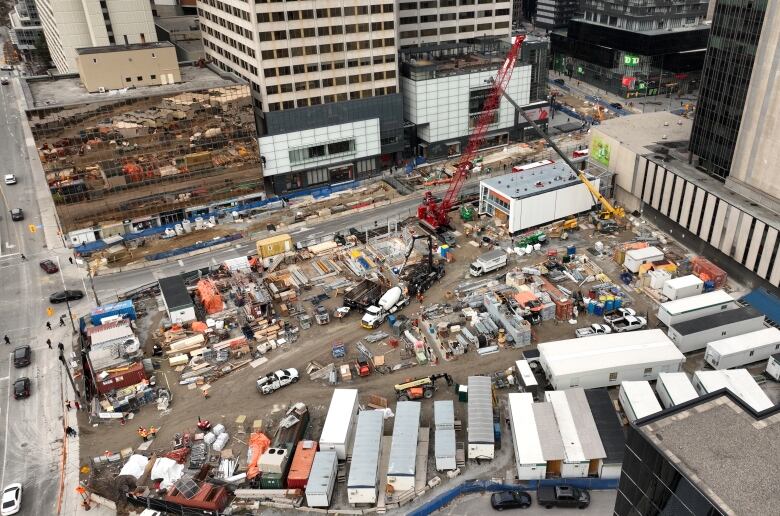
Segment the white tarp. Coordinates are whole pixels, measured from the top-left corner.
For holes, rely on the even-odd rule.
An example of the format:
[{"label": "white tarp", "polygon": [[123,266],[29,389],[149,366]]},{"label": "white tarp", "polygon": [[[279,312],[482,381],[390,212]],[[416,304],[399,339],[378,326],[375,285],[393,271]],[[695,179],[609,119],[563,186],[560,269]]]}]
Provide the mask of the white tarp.
[{"label": "white tarp", "polygon": [[137,479],[140,478],[144,471],[149,459],[142,455],[133,454],[127,461],[120,471],[119,475],[131,475]]},{"label": "white tarp", "polygon": [[184,468],[184,464],[179,464],[175,461],[165,457],[156,459],[156,460],[152,468],[150,479],[154,480],[161,479],[160,488],[165,489],[171,486],[183,476]]},{"label": "white tarp", "polygon": [[250,267],[248,259],[246,256],[225,260],[224,264],[231,272],[238,271],[249,271]]}]

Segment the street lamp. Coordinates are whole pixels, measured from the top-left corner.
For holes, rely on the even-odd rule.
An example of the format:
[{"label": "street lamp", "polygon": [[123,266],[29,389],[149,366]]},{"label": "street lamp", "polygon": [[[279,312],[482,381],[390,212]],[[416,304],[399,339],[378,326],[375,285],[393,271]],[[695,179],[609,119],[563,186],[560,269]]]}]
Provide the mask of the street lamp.
[{"label": "street lamp", "polygon": [[69,301],[69,297],[67,294],[67,288],[65,282],[60,260],[59,256],[55,256],[58,266],[59,271],[63,290],[65,294],[65,298],[66,306],[69,318],[72,328],[74,334],[77,333]]}]

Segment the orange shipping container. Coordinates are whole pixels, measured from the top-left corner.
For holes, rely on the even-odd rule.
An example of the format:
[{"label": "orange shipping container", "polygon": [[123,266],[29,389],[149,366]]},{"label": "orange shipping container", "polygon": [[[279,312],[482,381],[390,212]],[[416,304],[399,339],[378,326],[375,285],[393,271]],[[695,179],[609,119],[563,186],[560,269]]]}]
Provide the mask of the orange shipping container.
[{"label": "orange shipping container", "polygon": [[302,489],[306,488],[315,455],[318,449],[318,441],[303,440],[298,443],[288,475],[287,480],[287,485],[288,489]]}]

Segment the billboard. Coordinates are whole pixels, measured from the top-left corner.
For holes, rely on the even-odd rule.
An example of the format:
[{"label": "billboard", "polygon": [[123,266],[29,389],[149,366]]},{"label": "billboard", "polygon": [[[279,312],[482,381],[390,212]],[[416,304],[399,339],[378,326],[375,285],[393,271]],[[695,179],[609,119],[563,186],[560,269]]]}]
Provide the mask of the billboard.
[{"label": "billboard", "polygon": [[603,140],[599,135],[593,135],[589,151],[589,154],[591,158],[605,166],[609,166],[610,156],[610,145]]}]

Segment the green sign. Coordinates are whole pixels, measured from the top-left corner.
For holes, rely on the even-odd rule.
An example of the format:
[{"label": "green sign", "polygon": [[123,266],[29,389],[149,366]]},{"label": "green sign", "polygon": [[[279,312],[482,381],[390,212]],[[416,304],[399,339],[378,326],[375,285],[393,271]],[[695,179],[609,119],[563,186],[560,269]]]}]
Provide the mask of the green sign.
[{"label": "green sign", "polygon": [[599,135],[593,135],[589,151],[589,156],[606,166],[609,166],[610,156],[610,148],[609,144],[603,141]]},{"label": "green sign", "polygon": [[577,72],[580,74],[584,74],[584,70],[582,66],[578,66],[577,68]]},{"label": "green sign", "polygon": [[626,54],[623,56],[624,60],[624,65],[627,66],[633,67],[639,65],[639,56],[629,55],[631,54]]}]

